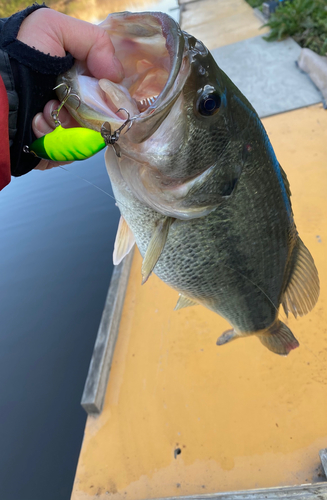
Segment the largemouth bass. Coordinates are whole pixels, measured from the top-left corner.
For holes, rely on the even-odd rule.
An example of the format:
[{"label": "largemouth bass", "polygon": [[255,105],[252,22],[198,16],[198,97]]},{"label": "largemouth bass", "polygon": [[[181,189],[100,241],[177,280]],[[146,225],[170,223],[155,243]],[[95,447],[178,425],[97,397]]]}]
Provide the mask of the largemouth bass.
[{"label": "largemouth bass", "polygon": [[[264,345],[274,353],[286,355],[299,344],[288,327],[277,318],[280,304],[287,315],[303,316],[313,308],[319,296],[319,278],[312,256],[298,235],[291,206],[289,185],[286,175],[279,164],[260,119],[251,105],[216,63],[210,53],[201,42],[185,32],[167,15],[160,13],[129,13],[111,14],[102,24],[109,34],[125,71],[125,79],[118,85],[106,80],[97,80],[87,75],[86,68],[78,64],[61,78],[81,100],[69,99],[66,106],[80,124],[99,131],[104,122],[109,122],[112,131],[119,129],[130,116],[129,126],[121,134],[115,148],[109,145],[105,157],[108,171],[121,214],[113,258],[116,264],[129,252],[135,241],[143,257],[142,275],[144,283],[152,272],[180,293],[176,309],[199,303],[227,319],[233,328],[220,336],[217,343],[224,344],[236,338],[255,334]],[[63,97],[63,87],[59,87],[59,97]]]}]

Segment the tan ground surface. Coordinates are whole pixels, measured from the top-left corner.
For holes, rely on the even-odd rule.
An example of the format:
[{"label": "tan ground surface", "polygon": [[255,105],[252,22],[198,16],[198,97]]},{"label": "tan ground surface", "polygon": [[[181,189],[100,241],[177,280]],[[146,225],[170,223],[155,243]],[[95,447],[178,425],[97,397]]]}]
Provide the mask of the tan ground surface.
[{"label": "tan ground surface", "polygon": [[269,30],[265,28],[260,29],[262,25],[261,21],[254,15],[253,10],[244,0],[200,0],[188,2],[180,1],[181,7],[181,23],[182,29],[191,34],[203,42],[209,50],[222,46],[238,42],[242,40],[265,34]]},{"label": "tan ground surface", "polygon": [[[141,287],[141,259],[137,251],[134,259],[103,413],[97,418],[88,418],[85,437],[77,472],[72,499],[109,498],[130,500],[303,483],[317,480],[319,464],[318,450],[327,446],[327,268],[326,264],[327,226],[327,168],[327,114],[320,105],[264,119],[264,122],[280,161],[288,174],[293,195],[293,206],[299,232],[315,259],[322,283],[320,300],[313,312],[299,320],[286,320],[300,342],[301,346],[286,358],[277,356],[265,349],[256,338],[241,339],[222,347],[215,346],[216,339],[228,326],[225,320],[200,306],[173,312],[178,294],[153,276]],[[175,448],[181,448],[181,454],[174,458]]]}]

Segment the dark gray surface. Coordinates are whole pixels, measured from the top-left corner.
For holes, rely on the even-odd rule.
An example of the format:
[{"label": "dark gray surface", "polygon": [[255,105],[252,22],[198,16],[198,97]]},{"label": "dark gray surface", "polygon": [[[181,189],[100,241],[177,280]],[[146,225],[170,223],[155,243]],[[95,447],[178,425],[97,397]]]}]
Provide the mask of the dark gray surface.
[{"label": "dark gray surface", "polygon": [[295,63],[299,56],[301,49],[297,43],[290,38],[281,42],[266,42],[261,36],[253,38],[212,50],[211,52],[216,61],[221,68],[248,99],[256,110],[260,117],[264,117],[318,103],[322,101],[322,96],[306,74],[302,73],[297,67]]},{"label": "dark gray surface", "polygon": [[[86,415],[80,402],[111,277],[113,245],[119,216],[114,200],[71,173],[56,168],[45,172],[35,171],[16,179],[0,193],[0,439],[0,500],[69,500],[85,426]],[[70,171],[84,177],[110,193],[111,187],[101,153],[92,159],[67,166]]]}]

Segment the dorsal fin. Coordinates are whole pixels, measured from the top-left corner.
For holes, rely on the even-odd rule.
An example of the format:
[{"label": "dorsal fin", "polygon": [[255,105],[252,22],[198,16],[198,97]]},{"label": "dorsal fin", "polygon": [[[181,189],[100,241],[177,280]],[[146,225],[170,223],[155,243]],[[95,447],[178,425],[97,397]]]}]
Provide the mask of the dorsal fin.
[{"label": "dorsal fin", "polygon": [[285,172],[281,166],[279,163],[279,165],[281,174],[286,191],[287,195],[290,200],[291,196],[291,194],[290,185],[287,176]]},{"label": "dorsal fin", "polygon": [[174,309],[176,311],[183,308],[192,306],[197,305],[199,304],[193,300],[182,294],[180,294],[178,300]]},{"label": "dorsal fin", "polygon": [[143,260],[141,272],[142,272],[142,285],[146,282],[151,274],[164,248],[168,235],[170,226],[175,219],[169,217],[165,217],[158,222],[149,243]]},{"label": "dorsal fin", "polygon": [[287,316],[290,311],[295,317],[306,315],[315,305],[319,296],[319,280],[318,273],[311,255],[309,251],[299,237],[297,244],[294,250],[295,254],[293,262],[293,266],[288,283],[282,298],[282,305]]},{"label": "dorsal fin", "polygon": [[118,265],[122,260],[130,251],[135,243],[135,239],[133,234],[123,216],[121,216],[118,227],[115,241],[114,246],[113,257],[113,261],[114,265]]}]

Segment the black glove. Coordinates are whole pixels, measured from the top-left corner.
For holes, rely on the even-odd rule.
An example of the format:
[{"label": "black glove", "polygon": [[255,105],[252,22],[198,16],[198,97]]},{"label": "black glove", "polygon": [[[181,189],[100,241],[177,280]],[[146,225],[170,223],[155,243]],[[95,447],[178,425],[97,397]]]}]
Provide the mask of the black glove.
[{"label": "black glove", "polygon": [[42,112],[45,105],[50,99],[56,99],[56,95],[53,89],[56,83],[57,76],[71,68],[75,60],[69,52],[65,57],[50,56],[30,47],[16,39],[20,27],[24,19],[31,13],[40,8],[47,8],[45,4],[41,5],[35,4],[3,21],[0,37],[0,48],[8,54],[15,87],[19,99],[17,119],[17,130],[10,149],[11,165],[11,173],[15,176],[19,176],[31,171],[41,160],[23,152],[24,145],[30,145],[36,138],[32,130],[32,121],[37,112]]}]

